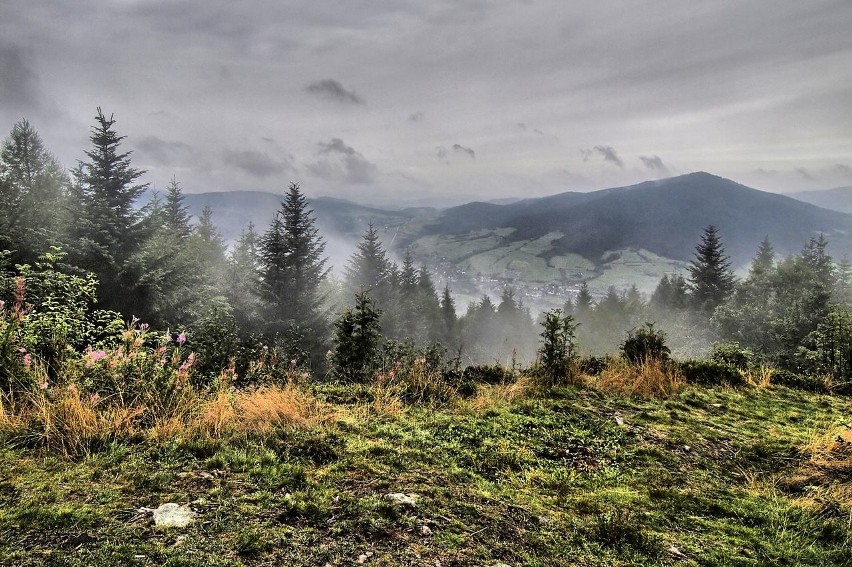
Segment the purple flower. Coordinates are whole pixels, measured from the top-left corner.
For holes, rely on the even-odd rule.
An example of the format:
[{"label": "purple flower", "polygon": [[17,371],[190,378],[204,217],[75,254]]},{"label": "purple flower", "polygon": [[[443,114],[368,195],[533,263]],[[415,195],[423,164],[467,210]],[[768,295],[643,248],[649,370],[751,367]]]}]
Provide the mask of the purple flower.
[{"label": "purple flower", "polygon": [[186,337],[185,333],[180,333],[177,338],[176,340],[179,345],[180,345],[184,344],[186,340]]}]

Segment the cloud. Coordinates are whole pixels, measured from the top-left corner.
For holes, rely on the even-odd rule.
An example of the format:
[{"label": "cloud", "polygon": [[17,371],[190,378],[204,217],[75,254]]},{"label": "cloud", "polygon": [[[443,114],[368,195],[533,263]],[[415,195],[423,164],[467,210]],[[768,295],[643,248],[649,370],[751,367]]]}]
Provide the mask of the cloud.
[{"label": "cloud", "polygon": [[311,83],[305,89],[306,91],[316,96],[344,104],[364,104],[363,100],[353,92],[345,88],[342,84],[335,80],[331,79],[325,79]]},{"label": "cloud", "polygon": [[459,144],[454,144],[452,147],[453,151],[467,154],[470,158],[475,160],[475,152],[473,149],[462,146]]},{"label": "cloud", "polygon": [[276,161],[265,153],[252,150],[225,150],[223,157],[223,162],[227,165],[233,166],[246,173],[257,178],[264,179],[275,175],[294,170],[292,163],[288,158]]},{"label": "cloud", "polygon": [[607,146],[597,145],[592,149],[597,152],[603,157],[604,161],[611,162],[618,166],[618,167],[623,168],[624,166],[623,162],[617,154],[616,150],[611,146]]},{"label": "cloud", "polygon": [[438,158],[442,160],[446,158],[449,153],[449,152],[446,147],[442,146],[437,146],[435,149],[436,155]]},{"label": "cloud", "polygon": [[165,166],[186,165],[187,157],[191,152],[191,148],[186,144],[181,142],[164,140],[155,136],[144,136],[135,140],[134,144],[137,151],[144,157],[148,158],[156,165]]},{"label": "cloud", "polygon": [[813,175],[806,169],[802,167],[799,167],[794,170],[803,178],[810,181],[817,181],[817,178]]},{"label": "cloud", "polygon": [[368,184],[373,182],[378,171],[377,167],[352,147],[347,145],[340,138],[334,138],[328,142],[319,142],[318,156],[329,156],[319,160],[315,163],[308,165],[308,169],[315,175],[326,180],[335,180],[355,184]]},{"label": "cloud", "polygon": [[645,166],[647,168],[654,171],[658,171],[665,172],[669,170],[658,155],[654,155],[652,156],[640,156],[640,159]]},{"label": "cloud", "polygon": [[10,106],[16,111],[20,112],[38,105],[39,95],[37,84],[37,77],[25,60],[24,50],[18,46],[7,44],[0,44],[0,90],[0,100],[3,106]]},{"label": "cloud", "polygon": [[413,113],[408,117],[408,121],[413,122],[418,122],[423,120],[424,118],[424,113],[420,111],[418,111]]}]

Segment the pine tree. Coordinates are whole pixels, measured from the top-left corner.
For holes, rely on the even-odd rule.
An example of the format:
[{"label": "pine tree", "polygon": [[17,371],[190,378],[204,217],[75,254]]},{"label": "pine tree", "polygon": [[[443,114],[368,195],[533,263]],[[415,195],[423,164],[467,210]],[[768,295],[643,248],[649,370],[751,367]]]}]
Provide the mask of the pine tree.
[{"label": "pine tree", "polygon": [[0,149],[0,250],[8,249],[13,251],[11,258],[15,263],[32,263],[51,246],[61,244],[67,221],[67,195],[68,179],[55,157],[46,150],[38,132],[25,120],[16,123]]},{"label": "pine tree", "polygon": [[130,161],[130,152],[120,153],[120,145],[125,136],[119,136],[114,129],[115,119],[111,116],[107,119],[99,107],[90,138],[92,149],[85,152],[89,161],[81,161],[75,171],[72,189],[78,208],[74,221],[73,236],[78,239],[77,246],[69,250],[71,259],[81,267],[95,273],[101,285],[99,296],[107,307],[129,314],[138,309],[141,299],[134,291],[140,276],[138,262],[127,263],[138,253],[148,233],[141,224],[142,214],[133,206],[148,185],[135,183],[144,172],[133,168]]},{"label": "pine tree", "polygon": [[184,203],[184,197],[180,185],[174,177],[168,185],[166,192],[166,198],[162,208],[162,215],[164,226],[173,231],[180,239],[187,239],[192,233],[191,215]]},{"label": "pine tree", "polygon": [[688,268],[690,275],[690,288],[693,305],[699,310],[710,314],[719,305],[733,293],[735,279],[731,269],[729,258],[725,254],[724,247],[720,240],[715,226],[709,225],[705,230],[700,244],[696,246],[695,258]]},{"label": "pine tree", "polygon": [[319,235],[315,218],[306,198],[297,184],[291,184],[285,199],[260,244],[260,269],[262,294],[266,301],[265,320],[268,334],[282,333],[288,328],[298,328],[304,344],[298,345],[304,350],[317,355],[326,341],[328,329],[322,306],[325,300],[320,290],[328,274],[327,260],[324,256],[325,243]]},{"label": "pine tree", "polygon": [[767,235],[760,244],[757,252],[750,265],[748,279],[753,280],[765,278],[772,270],[775,264],[775,256],[774,249],[769,240]]},{"label": "pine tree", "polygon": [[259,262],[258,239],[253,223],[249,223],[240,235],[227,259],[227,284],[225,296],[231,306],[234,318],[239,329],[247,335],[260,330],[258,319],[260,315],[259,282]]},{"label": "pine tree", "polygon": [[390,285],[391,265],[374,225],[370,222],[346,270],[345,276],[346,286],[352,294],[365,289],[371,293],[381,307],[381,301],[387,295]]},{"label": "pine tree", "polygon": [[454,348],[457,341],[457,326],[458,320],[455,302],[451,294],[448,283],[446,282],[440,303],[443,335],[441,342]]}]

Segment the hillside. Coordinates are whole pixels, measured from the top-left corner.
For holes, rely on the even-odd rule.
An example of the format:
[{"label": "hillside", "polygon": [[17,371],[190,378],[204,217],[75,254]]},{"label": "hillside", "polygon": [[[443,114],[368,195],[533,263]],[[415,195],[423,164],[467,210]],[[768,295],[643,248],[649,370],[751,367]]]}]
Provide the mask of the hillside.
[{"label": "hillside", "polygon": [[[849,519],[848,455],[830,453],[835,433],[850,437],[848,428],[831,428],[852,410],[848,398],[803,392],[781,387],[737,389],[689,387],[666,401],[646,400],[602,392],[590,386],[569,386],[538,394],[513,385],[478,385],[475,397],[434,405],[404,404],[378,386],[352,387],[325,385],[231,394],[238,401],[268,396],[247,433],[229,433],[242,417],[227,413],[227,395],[208,405],[217,425],[201,434],[179,420],[109,438],[78,457],[27,446],[6,429],[6,443],[0,444],[0,565],[294,565],[451,566],[774,565],[848,565],[852,558]],[[191,523],[184,527],[156,527],[151,512],[165,503],[190,507]]]},{"label": "hillside", "polygon": [[791,193],[787,195],[793,198],[824,208],[841,212],[852,214],[852,187],[841,187],[827,190],[810,191]]},{"label": "hillside", "polygon": [[[216,225],[227,240],[234,241],[249,222],[254,223],[257,231],[262,233],[269,224],[275,211],[280,208],[283,196],[271,193],[251,191],[232,191],[211,193],[185,194],[185,203],[192,215],[197,216],[206,205],[210,206],[214,213],[213,218]],[[346,200],[327,197],[310,198],[310,205],[314,212],[321,232],[335,238],[344,237],[356,241],[370,221],[388,230],[405,223],[417,216],[431,212],[431,209],[416,209],[397,211],[391,211],[357,204]]]},{"label": "hillside", "polygon": [[500,229],[515,229],[503,239],[508,242],[538,239],[550,233],[562,233],[543,257],[576,253],[597,263],[605,252],[624,249],[644,249],[667,258],[684,261],[690,259],[703,227],[714,223],[721,231],[728,253],[736,265],[747,262],[764,236],[768,236],[779,253],[784,255],[798,251],[811,236],[823,231],[836,250],[848,246],[852,232],[852,217],[806,204],[786,196],[759,191],[707,173],[695,173],[658,181],[650,181],[633,186],[586,193],[568,193],[501,206],[475,203],[446,210],[436,222],[426,227],[423,233],[460,235],[467,232]]}]

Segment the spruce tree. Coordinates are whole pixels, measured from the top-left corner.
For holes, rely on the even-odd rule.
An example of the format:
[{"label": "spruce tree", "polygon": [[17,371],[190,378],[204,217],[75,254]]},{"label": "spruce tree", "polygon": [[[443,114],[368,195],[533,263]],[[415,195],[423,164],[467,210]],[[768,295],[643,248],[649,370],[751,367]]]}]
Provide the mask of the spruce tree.
[{"label": "spruce tree", "polygon": [[734,289],[735,278],[731,270],[731,265],[718,235],[717,228],[713,225],[709,225],[704,232],[700,243],[696,246],[695,257],[688,269],[690,273],[689,285],[693,304],[698,310],[707,313],[712,313],[714,309],[730,296]]},{"label": "spruce tree", "polygon": [[192,231],[191,215],[184,203],[184,197],[180,185],[174,177],[168,185],[166,192],[166,198],[162,208],[162,215],[164,226],[168,229],[173,231],[181,239],[186,239],[191,235]]},{"label": "spruce tree", "polygon": [[67,195],[68,179],[55,157],[47,151],[38,133],[26,119],[16,123],[0,148],[0,250],[7,249],[12,251],[11,260],[17,263],[32,263],[51,246],[61,244],[67,217]]},{"label": "spruce tree", "polygon": [[290,185],[285,199],[260,243],[260,260],[261,290],[266,304],[264,308],[267,334],[280,334],[288,329],[297,329],[302,338],[301,349],[317,355],[326,341],[328,327],[323,309],[325,298],[320,290],[329,270],[326,266],[325,243],[319,235],[313,211],[296,183]]},{"label": "spruce tree", "polygon": [[259,263],[258,236],[255,231],[253,223],[249,223],[243,231],[229,254],[227,261],[227,280],[225,294],[226,298],[231,306],[234,318],[240,331],[246,335],[261,330],[258,321],[260,314],[259,281]]},{"label": "spruce tree", "polygon": [[88,160],[80,162],[75,172],[75,195],[79,202],[73,234],[80,240],[77,249],[71,250],[80,266],[95,273],[100,281],[102,291],[98,294],[107,306],[128,312],[134,306],[133,289],[139,275],[125,264],[139,249],[144,238],[140,224],[143,215],[133,205],[149,185],[136,183],[144,172],[131,166],[130,152],[120,152],[120,145],[125,136],[119,136],[114,129],[115,121],[112,114],[108,119],[98,107],[90,138],[92,148],[85,152]]}]

